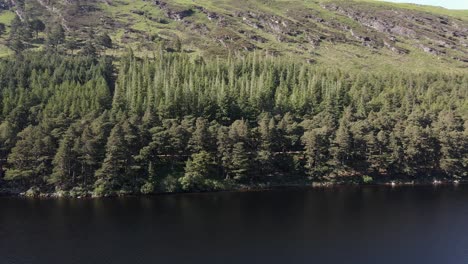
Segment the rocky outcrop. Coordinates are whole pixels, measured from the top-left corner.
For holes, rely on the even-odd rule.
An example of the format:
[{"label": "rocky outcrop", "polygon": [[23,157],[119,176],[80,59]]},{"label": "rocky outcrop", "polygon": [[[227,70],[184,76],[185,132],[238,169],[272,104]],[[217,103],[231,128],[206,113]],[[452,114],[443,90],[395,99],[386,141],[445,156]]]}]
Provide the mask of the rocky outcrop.
[{"label": "rocky outcrop", "polygon": [[281,17],[274,15],[267,14],[258,12],[248,11],[250,12],[238,12],[236,15],[241,18],[244,23],[256,29],[262,29],[270,33],[282,35],[296,36],[304,32],[300,28],[294,21]]},{"label": "rocky outcrop", "polygon": [[[182,1],[160,0],[134,0],[130,1],[112,0],[25,0],[30,11],[34,9],[41,19],[61,23],[70,34],[74,34],[80,43],[87,37],[90,27],[97,33],[107,31],[120,47],[136,44],[153,48],[156,42],[165,40],[163,31],[180,36],[183,45],[187,44],[192,49],[210,53],[213,49],[221,53],[227,49],[234,51],[261,49],[266,53],[277,54],[297,53],[304,57],[328,56],[332,52],[319,52],[320,49],[347,49],[340,44],[357,47],[353,53],[368,52],[385,56],[392,56],[391,52],[402,55],[416,51],[422,51],[431,56],[437,56],[466,63],[468,51],[468,22],[462,19],[409,9],[394,7],[388,4],[377,4],[369,2],[332,0],[322,1],[308,1],[308,5],[300,1],[257,1],[253,0],[233,1],[218,0],[219,5],[214,6],[211,2],[200,0]],[[19,4],[21,0],[0,0],[0,9],[15,11],[23,19],[23,12]]]},{"label": "rocky outcrop", "polygon": [[7,10],[11,9],[14,5],[13,1],[9,0],[1,0],[0,3],[0,10]]},{"label": "rocky outcrop", "polygon": [[210,11],[207,9],[201,6],[197,6],[194,8],[207,16],[208,20],[213,21],[223,20],[224,18],[223,16],[215,12]]},{"label": "rocky outcrop", "polygon": [[[468,22],[422,12],[398,8],[387,9],[367,3],[354,3],[333,1],[335,2],[322,4],[322,7],[349,17],[363,26],[376,32],[384,34],[383,37],[390,38],[398,36],[413,40],[411,44],[427,53],[438,55],[444,54],[451,50],[459,51],[464,53],[468,52],[466,48],[468,39]],[[401,51],[387,41],[383,44],[392,50]],[[366,38],[362,41],[366,42]]]},{"label": "rocky outcrop", "polygon": [[65,30],[70,31],[70,29],[68,26],[68,24],[62,13],[60,9],[53,7],[55,6],[50,5],[48,1],[40,0],[36,0],[37,2],[47,10],[58,17],[61,22],[62,25]]},{"label": "rocky outcrop", "polygon": [[151,2],[157,6],[162,10],[164,11],[166,16],[171,19],[176,21],[180,21],[187,17],[192,15],[195,12],[190,8],[186,8],[172,5],[166,2],[159,0],[152,0]]},{"label": "rocky outcrop", "polygon": [[6,8],[12,9],[20,19],[20,20],[24,21],[25,17],[23,7],[17,0],[5,0],[3,6]]}]

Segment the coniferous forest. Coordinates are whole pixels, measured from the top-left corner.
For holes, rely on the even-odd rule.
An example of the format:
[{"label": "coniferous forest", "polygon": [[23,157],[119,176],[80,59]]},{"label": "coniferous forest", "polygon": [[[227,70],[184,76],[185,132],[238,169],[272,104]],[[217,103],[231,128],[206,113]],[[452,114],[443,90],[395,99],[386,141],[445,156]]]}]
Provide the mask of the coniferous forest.
[{"label": "coniferous forest", "polygon": [[364,183],[396,181],[431,182],[435,179],[464,180],[468,175],[468,74],[387,72],[373,73],[324,67],[256,53],[219,59],[195,58],[186,54],[157,52],[153,56],[140,58],[130,52],[118,59],[104,56],[62,55],[52,52],[25,52],[0,60],[0,163],[2,170],[0,185],[22,191],[67,193],[73,196],[92,194],[96,196],[165,192],[218,190],[318,183]]}]

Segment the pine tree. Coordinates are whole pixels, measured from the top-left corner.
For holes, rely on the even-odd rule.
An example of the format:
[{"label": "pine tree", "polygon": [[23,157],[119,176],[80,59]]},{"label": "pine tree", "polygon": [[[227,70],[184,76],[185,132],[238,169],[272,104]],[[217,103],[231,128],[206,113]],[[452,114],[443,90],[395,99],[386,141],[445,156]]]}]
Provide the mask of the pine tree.
[{"label": "pine tree", "polygon": [[443,111],[438,115],[438,120],[434,125],[434,129],[438,136],[438,140],[440,144],[440,168],[445,174],[458,179],[468,176],[468,136],[464,134],[463,121],[460,116],[456,115],[453,111]]},{"label": "pine tree", "polygon": [[389,168],[391,173],[396,175],[405,173],[405,155],[404,150],[403,139],[404,135],[403,134],[404,128],[402,123],[397,123],[393,130],[390,134],[389,141],[389,148],[391,151],[389,158]]},{"label": "pine tree", "polygon": [[302,138],[302,141],[305,147],[306,164],[307,174],[313,179],[320,180],[329,172],[329,168],[327,164],[329,157],[329,151],[328,151],[330,143],[329,140],[329,134],[326,127],[325,128],[315,129],[305,132]]},{"label": "pine tree", "polygon": [[39,32],[43,32],[44,31],[46,27],[44,23],[39,19],[33,19],[33,20],[29,22],[30,28],[35,32],[36,38],[38,38]]},{"label": "pine tree", "polygon": [[334,158],[335,164],[340,166],[344,166],[348,164],[351,158],[353,142],[353,138],[352,134],[350,130],[350,113],[348,110],[343,116],[340,121],[338,129],[335,136],[331,150]]},{"label": "pine tree", "polygon": [[54,167],[52,174],[48,181],[50,183],[55,185],[59,189],[65,189],[76,184],[77,165],[77,153],[74,152],[74,147],[75,137],[74,132],[72,127],[66,133],[60,142],[59,147],[55,155],[54,159],[52,163]]},{"label": "pine tree", "polygon": [[240,182],[245,181],[248,175],[250,168],[250,163],[248,155],[244,146],[244,142],[238,142],[233,145],[231,157],[231,161],[228,167],[228,175],[234,179]]},{"label": "pine tree", "polygon": [[45,133],[42,127],[34,126],[29,126],[18,134],[19,140],[8,157],[8,161],[10,168],[7,172],[5,178],[7,180],[17,180],[29,185],[40,185],[44,177],[50,174],[51,168],[51,162],[53,154],[54,145],[50,136]]},{"label": "pine tree", "polygon": [[229,137],[229,128],[227,127],[222,126],[218,129],[217,134],[217,154],[219,162],[223,171],[223,176],[227,179],[229,179],[230,175],[229,174],[229,168],[231,161],[232,142],[231,141]]},{"label": "pine tree", "polygon": [[213,175],[214,167],[214,160],[211,154],[205,151],[201,151],[201,152],[193,154],[186,164],[184,176],[180,180],[183,190],[188,191],[195,191],[206,190],[207,186],[206,179]]},{"label": "pine tree", "polygon": [[124,135],[121,125],[117,123],[112,130],[107,142],[106,149],[106,156],[102,164],[100,169],[96,171],[95,178],[96,176],[95,190],[94,190],[97,195],[106,195],[111,194],[115,191],[121,189],[123,184],[124,178],[127,171],[127,162],[128,154],[125,142]]},{"label": "pine tree", "polygon": [[195,127],[195,131],[193,132],[189,142],[189,147],[193,153],[204,151],[211,151],[213,150],[212,141],[209,129],[208,121],[206,119],[202,118],[197,118]]},{"label": "pine tree", "polygon": [[105,148],[108,132],[110,125],[107,114],[104,114],[92,123],[84,127],[78,142],[75,142],[76,153],[79,153],[78,159],[81,165],[80,175],[81,175],[82,184],[85,186],[91,183],[94,183],[94,177],[96,172],[100,167],[101,162],[105,159]]},{"label": "pine tree", "polygon": [[260,176],[271,176],[277,169],[274,167],[276,163],[274,155],[274,151],[279,149],[275,149],[276,131],[276,126],[273,118],[268,115],[264,115],[260,120],[258,124],[258,131],[260,138],[260,142],[256,156],[256,160],[259,165],[259,170]]},{"label": "pine tree", "polygon": [[429,128],[423,128],[417,125],[410,124],[405,128],[404,133],[403,145],[404,147],[405,161],[404,165],[405,167],[405,171],[408,175],[415,176],[420,174],[427,175],[431,173],[435,166],[434,157],[435,159],[436,151],[435,140]]},{"label": "pine tree", "polygon": [[134,116],[125,121],[122,125],[122,129],[124,136],[125,143],[125,147],[127,151],[126,167],[125,184],[128,186],[132,186],[133,189],[137,188],[137,185],[143,175],[143,163],[137,159],[137,155],[138,156],[142,147],[142,138],[138,126],[139,121],[140,123],[139,117]]},{"label": "pine tree", "polygon": [[8,39],[9,46],[17,53],[19,53],[25,49],[26,47],[25,43],[31,39],[31,36],[29,28],[27,24],[22,22],[20,18],[16,15],[12,21],[11,23],[10,30],[10,35]]},{"label": "pine tree", "polygon": [[372,172],[377,173],[384,173],[388,171],[389,167],[389,162],[390,152],[388,147],[389,145],[389,137],[385,131],[381,130],[375,136],[375,131],[371,131],[365,136],[366,146],[367,146],[366,151],[366,158],[370,168]]}]

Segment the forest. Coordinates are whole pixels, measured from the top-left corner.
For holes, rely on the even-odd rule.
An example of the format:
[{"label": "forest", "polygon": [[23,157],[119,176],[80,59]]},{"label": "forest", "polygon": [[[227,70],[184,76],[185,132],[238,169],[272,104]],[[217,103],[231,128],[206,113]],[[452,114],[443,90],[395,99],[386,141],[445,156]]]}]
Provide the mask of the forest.
[{"label": "forest", "polygon": [[259,52],[244,56],[234,55],[224,59],[205,59],[181,53],[168,53],[161,50],[150,56],[139,58],[130,50],[119,59],[105,56],[28,51],[0,60],[0,157],[2,172],[0,186],[32,193],[53,192],[75,196],[106,196],[144,193],[223,190],[323,183],[370,183],[394,180],[428,182],[438,179],[463,180],[468,176],[468,78],[467,74],[345,71],[265,55]]}]

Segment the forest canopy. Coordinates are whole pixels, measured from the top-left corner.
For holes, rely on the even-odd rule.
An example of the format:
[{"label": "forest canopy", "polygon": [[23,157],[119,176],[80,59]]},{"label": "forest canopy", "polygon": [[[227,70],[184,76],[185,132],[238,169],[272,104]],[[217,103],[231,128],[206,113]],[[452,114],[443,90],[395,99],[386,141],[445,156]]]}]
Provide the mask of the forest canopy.
[{"label": "forest canopy", "polygon": [[181,53],[157,53],[153,56],[138,58],[130,51],[118,60],[105,56],[63,55],[52,52],[26,52],[0,60],[0,164],[3,170],[1,184],[26,190],[32,188],[43,191],[63,191],[71,194],[92,193],[98,196],[134,193],[219,190],[250,186],[309,184],[313,182],[365,182],[394,180],[431,181],[435,178],[461,180],[468,176],[468,74],[389,72],[384,73],[343,70],[267,56],[259,53],[222,59],[205,59]]}]

